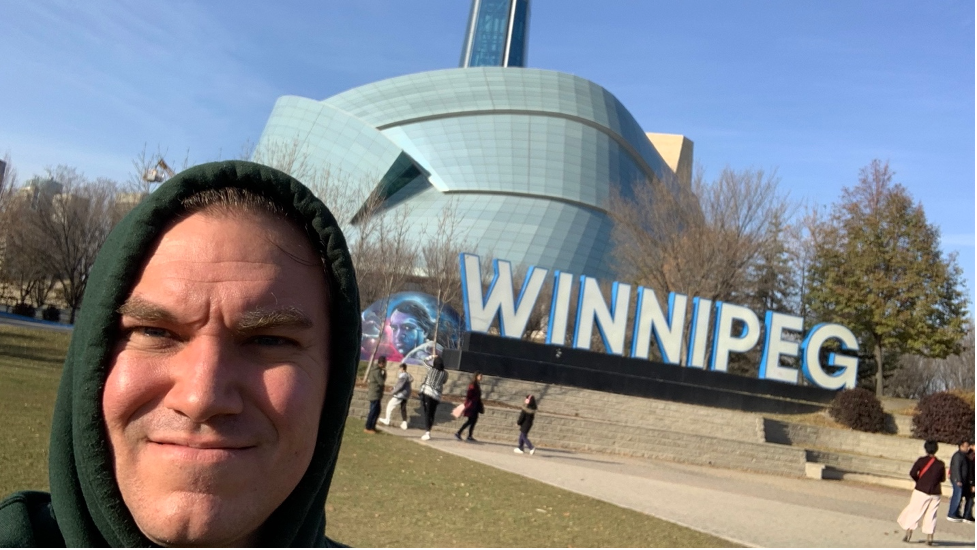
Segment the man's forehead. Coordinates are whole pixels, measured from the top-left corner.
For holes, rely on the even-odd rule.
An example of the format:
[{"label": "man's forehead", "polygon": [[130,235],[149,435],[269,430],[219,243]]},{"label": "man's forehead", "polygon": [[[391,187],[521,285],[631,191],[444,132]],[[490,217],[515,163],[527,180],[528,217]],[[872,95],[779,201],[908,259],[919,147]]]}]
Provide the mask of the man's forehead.
[{"label": "man's forehead", "polygon": [[158,305],[169,306],[170,311],[193,309],[193,305],[204,307],[213,299],[225,299],[226,295],[212,289],[212,285],[243,283],[247,293],[241,305],[249,309],[272,309],[280,305],[308,309],[312,304],[303,303],[312,287],[321,289],[324,296],[317,302],[327,306],[329,297],[329,279],[320,257],[313,249],[307,237],[292,224],[269,214],[245,212],[203,212],[195,213],[174,222],[162,234],[148,255],[130,294],[130,299],[140,297]]},{"label": "man's forehead", "polygon": [[201,211],[172,222],[160,235],[144,261],[137,284],[149,276],[166,277],[174,269],[202,280],[216,279],[241,273],[243,267],[247,266],[256,278],[277,277],[278,272],[286,276],[293,270],[308,271],[302,268],[314,268],[309,274],[317,279],[316,286],[324,286],[328,295],[330,277],[319,254],[303,231],[287,220],[276,218],[270,214],[246,212]]}]

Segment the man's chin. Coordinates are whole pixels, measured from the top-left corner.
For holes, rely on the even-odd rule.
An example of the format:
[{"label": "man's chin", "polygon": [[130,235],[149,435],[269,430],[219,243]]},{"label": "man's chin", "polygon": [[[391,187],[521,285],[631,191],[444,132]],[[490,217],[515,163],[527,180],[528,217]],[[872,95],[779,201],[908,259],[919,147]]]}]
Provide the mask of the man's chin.
[{"label": "man's chin", "polygon": [[136,522],[141,531],[152,541],[164,547],[245,547],[254,545],[257,530],[261,522],[249,521],[248,515],[255,511],[246,509],[236,510],[228,506],[227,497],[210,494],[176,492],[164,498],[157,508],[150,513],[148,517],[135,517]]}]

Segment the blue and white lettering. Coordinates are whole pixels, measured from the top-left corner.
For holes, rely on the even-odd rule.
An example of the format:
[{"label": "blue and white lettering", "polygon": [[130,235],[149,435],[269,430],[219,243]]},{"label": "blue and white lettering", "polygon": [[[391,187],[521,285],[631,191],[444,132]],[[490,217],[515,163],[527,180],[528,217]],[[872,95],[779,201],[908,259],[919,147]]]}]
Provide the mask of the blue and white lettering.
[{"label": "blue and white lettering", "polygon": [[531,267],[526,276],[518,299],[513,303],[513,286],[510,262],[502,260],[493,260],[494,276],[489,288],[487,298],[483,298],[480,276],[480,264],[478,256],[463,253],[460,255],[463,286],[463,300],[466,318],[472,331],[487,332],[494,319],[498,317],[501,336],[516,338],[521,338],[546,277],[547,269]]},{"label": "blue and white lettering", "polygon": [[572,274],[559,271],[554,272],[554,283],[546,337],[546,343],[562,346],[565,344],[570,307],[570,302],[574,278]]},{"label": "blue and white lettering", "polygon": [[826,373],[820,361],[820,350],[828,340],[835,339],[840,342],[842,350],[857,352],[859,348],[857,339],[849,329],[841,325],[824,323],[815,326],[808,334],[801,345],[802,369],[806,378],[813,383],[825,389],[850,389],[856,387],[858,361],[857,357],[830,353],[828,359],[828,365],[842,368],[837,373],[831,374]]},{"label": "blue and white lettering", "polygon": [[615,282],[612,286],[611,297],[612,306],[609,310],[596,279],[590,277],[580,276],[578,308],[573,344],[576,349],[589,349],[591,336],[595,319],[605,347],[609,353],[623,355],[630,294],[630,285]]},{"label": "blue and white lettering", "polygon": [[797,357],[799,350],[799,343],[783,339],[783,330],[790,330],[798,333],[803,331],[803,318],[779,313],[771,311],[767,311],[765,319],[765,339],[762,357],[760,362],[759,375],[760,379],[767,379],[796,384],[798,380],[798,371],[793,368],[780,365],[780,356]]},{"label": "blue and white lettering", "polygon": [[[715,301],[716,319],[712,319],[713,300],[692,297],[690,331],[683,350],[688,295],[669,293],[667,316],[653,289],[638,287],[634,322],[631,332],[630,358],[649,359],[652,334],[664,363],[704,369],[708,358],[710,370],[727,372],[730,353],[744,353],[754,348],[759,340],[761,325],[756,313],[746,307]],[[797,368],[780,365],[780,357],[799,357],[804,377],[815,385],[828,389],[853,388],[856,383],[858,360],[856,356],[830,353],[824,366],[820,361],[820,351],[829,340],[839,340],[842,350],[858,352],[858,340],[848,328],[835,324],[822,324],[813,328],[799,344],[784,332],[803,333],[803,318],[767,310],[764,320],[764,343],[759,368],[759,378],[797,385],[800,375]],[[483,293],[479,257],[464,252],[459,255],[465,316],[470,331],[487,333],[497,317],[501,336],[521,339],[549,271],[530,266],[517,299],[514,295],[511,264],[503,260],[493,261],[494,276],[487,292]],[[597,279],[580,275],[572,347],[579,349],[590,349],[595,324],[609,354],[625,355],[631,285],[613,282],[609,302],[605,300]],[[547,344],[565,346],[575,277],[570,273],[555,271],[545,340]],[[743,328],[738,335],[731,334],[739,323]]]},{"label": "blue and white lettering", "polygon": [[657,345],[661,354],[663,362],[678,365],[681,359],[681,349],[687,303],[687,296],[670,292],[668,299],[668,319],[663,313],[654,290],[639,286],[637,293],[637,301],[634,331],[632,342],[631,357],[648,359],[651,333],[655,335]]},{"label": "blue and white lettering", "polygon": [[[716,321],[713,344],[713,352],[711,360],[711,370],[716,371],[727,372],[729,355],[733,352],[747,352],[755,346],[759,338],[759,319],[753,311],[745,307],[726,303],[719,301],[716,305]],[[731,334],[735,319],[743,322],[743,329],[741,334],[735,337]]]},{"label": "blue and white lettering", "polygon": [[705,369],[705,358],[707,346],[708,331],[712,301],[711,300],[694,297],[692,310],[691,331],[689,338],[687,362],[687,367]]}]

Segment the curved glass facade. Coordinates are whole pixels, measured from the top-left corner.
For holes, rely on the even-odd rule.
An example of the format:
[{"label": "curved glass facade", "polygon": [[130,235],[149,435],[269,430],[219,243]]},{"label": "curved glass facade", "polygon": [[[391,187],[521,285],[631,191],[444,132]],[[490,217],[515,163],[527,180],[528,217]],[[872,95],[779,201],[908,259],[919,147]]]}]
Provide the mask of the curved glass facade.
[{"label": "curved glass facade", "polygon": [[410,226],[419,239],[436,230],[439,216],[446,205],[453,202],[476,252],[511,261],[604,278],[614,278],[610,257],[611,222],[604,208],[612,188],[627,194],[632,187],[659,179],[670,192],[680,192],[672,164],[666,163],[629,112],[613,95],[592,82],[572,75],[535,69],[484,67],[435,71],[398,77],[362,86],[321,101],[289,96],[279,98],[256,148],[292,147],[306,169],[326,169],[346,175],[384,198],[384,209],[393,210],[410,205]]}]

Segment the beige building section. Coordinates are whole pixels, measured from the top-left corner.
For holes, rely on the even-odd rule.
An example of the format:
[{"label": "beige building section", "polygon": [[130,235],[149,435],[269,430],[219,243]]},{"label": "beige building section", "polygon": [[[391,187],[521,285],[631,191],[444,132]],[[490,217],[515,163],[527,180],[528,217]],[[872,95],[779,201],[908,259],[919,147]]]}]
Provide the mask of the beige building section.
[{"label": "beige building section", "polygon": [[677,176],[683,189],[690,189],[693,158],[693,142],[684,136],[674,134],[646,133],[646,135],[663,159]]}]

